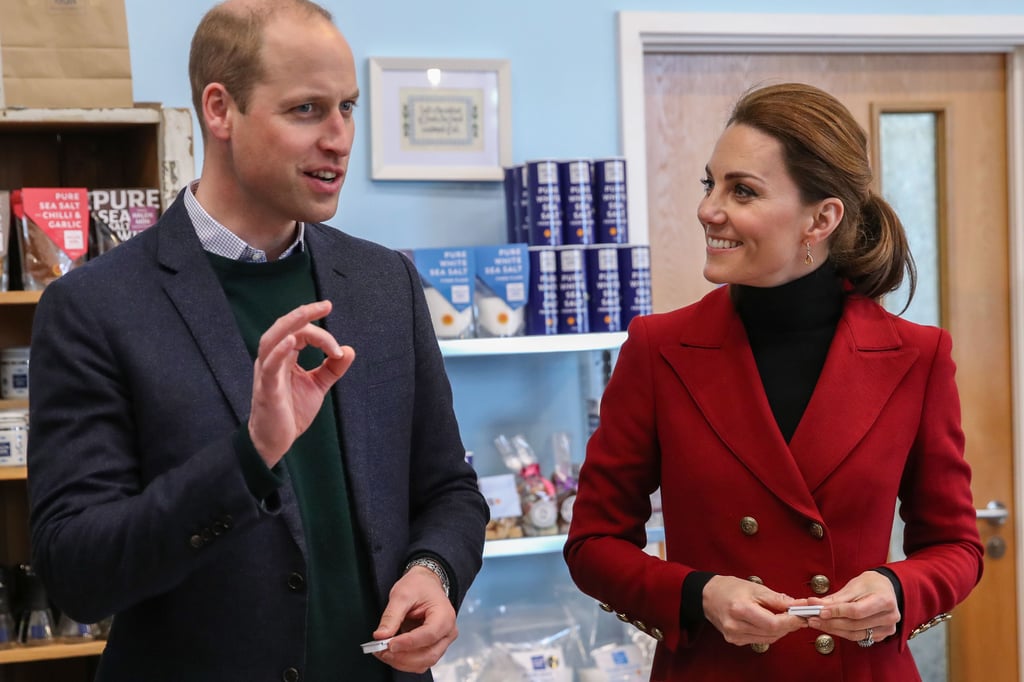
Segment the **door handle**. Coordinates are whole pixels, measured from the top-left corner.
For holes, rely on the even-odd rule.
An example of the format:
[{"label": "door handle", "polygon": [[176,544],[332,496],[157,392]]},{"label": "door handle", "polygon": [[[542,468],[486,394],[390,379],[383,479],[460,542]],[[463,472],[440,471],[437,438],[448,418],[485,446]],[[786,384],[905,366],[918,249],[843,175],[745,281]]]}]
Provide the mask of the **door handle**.
[{"label": "door handle", "polygon": [[977,518],[980,520],[985,520],[991,525],[997,527],[1006,523],[1009,514],[1008,510],[1004,504],[996,500],[990,500],[984,509],[976,509]]}]

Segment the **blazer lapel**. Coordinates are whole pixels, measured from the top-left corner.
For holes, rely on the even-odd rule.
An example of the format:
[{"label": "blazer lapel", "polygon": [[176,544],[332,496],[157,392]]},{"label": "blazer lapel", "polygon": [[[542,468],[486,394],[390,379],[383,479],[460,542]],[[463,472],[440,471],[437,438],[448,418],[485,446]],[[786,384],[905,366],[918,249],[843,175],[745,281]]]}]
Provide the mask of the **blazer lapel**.
[{"label": "blazer lapel", "polygon": [[904,349],[892,322],[874,302],[858,296],[849,296],[821,375],[805,412],[790,443],[790,447],[811,491],[821,485],[852,451],[874,424],[883,408],[918,356],[917,349]]},{"label": "blazer lapel", "polygon": [[[237,327],[230,305],[197,237],[183,200],[180,195],[161,219],[161,231],[158,237],[157,258],[164,272],[164,289],[188,328],[206,363],[240,424],[246,424],[250,413],[253,379],[253,361]],[[305,557],[306,553],[300,510],[285,467],[281,473],[286,482],[279,490],[282,506],[281,514],[290,532]]]},{"label": "blazer lapel", "polygon": [[689,324],[683,324],[684,333],[678,345],[665,346],[661,352],[687,390],[708,423],[729,450],[773,493],[800,513],[816,519],[820,514],[771,412],[742,323],[734,311],[725,286],[708,295],[701,304],[692,308],[693,318]]},{"label": "blazer lapel", "polygon": [[162,219],[167,222],[159,236],[157,258],[164,271],[164,289],[187,326],[207,364],[240,423],[245,422],[249,416],[253,373],[253,363],[234,321],[234,315],[212,268],[209,264],[189,218],[183,199],[179,196]]}]

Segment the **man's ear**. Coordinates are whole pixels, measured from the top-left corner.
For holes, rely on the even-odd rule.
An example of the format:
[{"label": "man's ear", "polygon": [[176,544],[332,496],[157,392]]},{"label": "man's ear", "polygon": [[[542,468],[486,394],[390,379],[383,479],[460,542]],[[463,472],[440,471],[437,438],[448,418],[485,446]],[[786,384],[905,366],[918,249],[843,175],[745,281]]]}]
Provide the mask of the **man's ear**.
[{"label": "man's ear", "polygon": [[844,206],[841,200],[835,197],[829,197],[819,202],[815,208],[812,222],[806,232],[806,238],[813,244],[827,240],[828,238],[841,222],[845,212]]},{"label": "man's ear", "polygon": [[211,136],[217,139],[225,140],[230,138],[233,116],[237,109],[231,96],[222,83],[210,83],[204,89],[202,95],[202,109],[205,125]]}]

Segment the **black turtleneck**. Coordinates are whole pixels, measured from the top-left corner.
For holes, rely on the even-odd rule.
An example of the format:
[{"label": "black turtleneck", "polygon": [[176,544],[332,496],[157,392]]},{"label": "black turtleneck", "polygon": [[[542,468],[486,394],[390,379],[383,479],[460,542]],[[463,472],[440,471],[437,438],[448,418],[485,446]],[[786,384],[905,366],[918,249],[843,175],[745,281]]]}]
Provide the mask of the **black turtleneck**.
[{"label": "black turtleneck", "polygon": [[734,304],[745,328],[767,398],[781,433],[787,442],[791,439],[808,403],[822,368],[843,307],[843,284],[831,263],[827,262],[814,271],[798,279],[776,287],[762,288],[735,284],[730,289]]}]

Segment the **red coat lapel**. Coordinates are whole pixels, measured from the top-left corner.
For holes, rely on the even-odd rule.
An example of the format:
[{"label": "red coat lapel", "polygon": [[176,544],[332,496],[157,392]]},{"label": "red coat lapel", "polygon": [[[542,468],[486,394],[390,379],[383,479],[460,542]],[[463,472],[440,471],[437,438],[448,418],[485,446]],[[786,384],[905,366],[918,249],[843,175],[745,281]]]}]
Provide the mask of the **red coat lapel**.
[{"label": "red coat lapel", "polygon": [[777,426],[766,398],[744,328],[729,299],[727,289],[723,287],[709,294],[702,304],[690,308],[696,318],[680,325],[684,332],[679,344],[662,347],[661,353],[685,387],[711,428],[730,451],[773,493],[799,512],[813,518],[819,518],[817,508]]},{"label": "red coat lapel", "polygon": [[[690,309],[695,318],[680,325],[684,332],[678,343],[659,349],[721,441],[766,487],[795,510],[813,519],[820,516],[811,493],[831,474],[864,437],[918,355],[915,349],[904,349],[892,323],[872,301],[856,296],[849,297],[812,398],[790,444],[784,441],[769,407],[744,328],[724,287],[708,295],[702,304]],[[859,407],[855,410],[836,410],[836,406],[852,402]]]},{"label": "red coat lapel", "polygon": [[[808,485],[813,490],[820,486],[852,451],[876,421],[879,414],[918,356],[918,349],[904,348],[892,322],[879,307],[869,300],[858,296],[849,296],[821,375],[806,411],[790,443],[790,447]],[[835,409],[841,405],[846,408],[852,404],[856,409]]]}]

